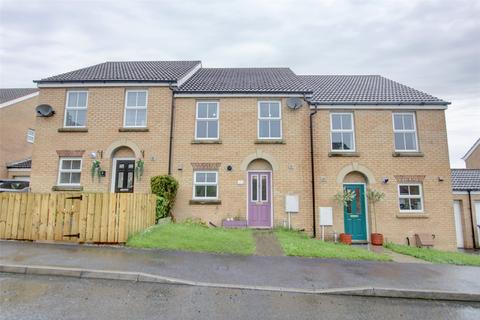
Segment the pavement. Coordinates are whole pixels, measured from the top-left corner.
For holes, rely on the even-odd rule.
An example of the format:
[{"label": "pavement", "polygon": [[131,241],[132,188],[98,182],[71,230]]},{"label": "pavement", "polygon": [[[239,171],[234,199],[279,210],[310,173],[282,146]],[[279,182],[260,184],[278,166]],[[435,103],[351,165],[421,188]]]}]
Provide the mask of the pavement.
[{"label": "pavement", "polygon": [[7,272],[69,276],[83,278],[121,279],[140,281],[182,284],[196,286],[297,293],[321,293],[450,300],[469,301],[480,301],[480,268],[476,267],[430,264],[360,261],[349,261],[293,257],[220,255],[214,254],[104,246],[84,245],[68,245],[10,241],[0,241],[0,271]]},{"label": "pavement", "polygon": [[400,320],[410,319],[437,320],[445,319],[472,320],[480,319],[480,302],[437,301],[388,298],[331,295],[318,295],[264,291],[258,291],[224,288],[212,288],[139,282],[90,279],[79,279],[68,277],[6,274],[0,274],[0,319],[24,319],[28,320],[59,319],[113,319],[117,320],[130,319],[184,319],[207,320],[227,319],[231,320],[264,319],[303,319]]}]

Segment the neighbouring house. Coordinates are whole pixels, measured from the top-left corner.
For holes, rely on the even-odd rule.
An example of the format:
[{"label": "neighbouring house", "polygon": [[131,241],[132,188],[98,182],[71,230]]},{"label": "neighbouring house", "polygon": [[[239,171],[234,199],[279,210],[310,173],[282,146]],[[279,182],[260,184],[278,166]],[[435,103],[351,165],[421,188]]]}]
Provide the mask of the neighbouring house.
[{"label": "neighbouring house", "polygon": [[463,158],[466,164],[467,169],[452,169],[452,185],[454,204],[454,213],[456,236],[456,243],[458,248],[480,249],[480,158],[480,138],[476,142]]},{"label": "neighbouring house", "polygon": [[469,150],[462,158],[465,162],[467,170],[468,169],[480,169],[480,137],[475,143]]},{"label": "neighbouring house", "polygon": [[[204,68],[199,61],[140,61],[136,62],[108,62],[36,81],[40,91],[38,104],[48,104],[55,112],[54,116],[36,118],[37,140],[33,156],[32,185],[33,192],[70,191],[113,192],[148,192],[150,176],[170,174],[181,183],[173,213],[178,220],[194,217],[220,225],[224,219],[245,219],[249,227],[268,228],[291,223],[293,227],[320,237],[319,208],[326,208],[333,213],[331,223],[323,228],[327,240],[342,232],[351,233],[355,241],[367,242],[372,231],[382,232],[388,241],[403,243],[417,232],[435,234],[435,246],[447,249],[456,248],[445,116],[447,102],[380,76],[296,75],[290,68]],[[371,205],[366,196],[368,188],[386,193],[385,200],[375,204],[378,230],[374,230]],[[345,188],[354,191],[355,199],[345,209],[335,201],[334,195]],[[287,195],[289,199],[289,213],[285,212]]]},{"label": "neighbouring house", "polygon": [[29,180],[31,165],[31,158],[33,150],[33,145],[35,141],[35,107],[37,106],[38,92],[38,88],[2,88],[0,91],[0,179],[12,179]]}]

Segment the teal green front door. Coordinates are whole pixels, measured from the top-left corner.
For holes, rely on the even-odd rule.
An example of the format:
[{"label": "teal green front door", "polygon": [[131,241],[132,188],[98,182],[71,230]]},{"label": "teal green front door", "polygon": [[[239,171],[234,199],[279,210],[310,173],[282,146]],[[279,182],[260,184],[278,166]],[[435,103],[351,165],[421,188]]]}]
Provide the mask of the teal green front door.
[{"label": "teal green front door", "polygon": [[352,234],[352,240],[367,241],[366,220],[365,188],[364,184],[345,184],[344,189],[353,191],[355,194],[354,200],[344,207],[344,221],[345,233]]}]

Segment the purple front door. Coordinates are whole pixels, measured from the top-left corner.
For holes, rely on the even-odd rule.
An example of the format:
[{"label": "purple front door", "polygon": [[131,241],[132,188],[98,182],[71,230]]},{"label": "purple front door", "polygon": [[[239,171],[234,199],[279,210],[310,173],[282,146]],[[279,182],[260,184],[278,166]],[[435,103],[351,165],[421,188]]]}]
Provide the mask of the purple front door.
[{"label": "purple front door", "polygon": [[272,220],[271,213],[271,172],[248,172],[248,182],[248,226],[253,227],[271,227]]}]

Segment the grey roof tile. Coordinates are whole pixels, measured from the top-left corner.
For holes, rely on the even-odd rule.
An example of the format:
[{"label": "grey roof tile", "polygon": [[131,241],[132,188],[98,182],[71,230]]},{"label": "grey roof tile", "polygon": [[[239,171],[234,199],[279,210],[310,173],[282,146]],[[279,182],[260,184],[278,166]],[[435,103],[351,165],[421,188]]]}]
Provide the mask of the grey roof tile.
[{"label": "grey roof tile", "polygon": [[31,158],[26,158],[28,159],[25,159],[13,162],[7,163],[6,167],[8,168],[6,169],[30,169],[31,167],[32,162]]},{"label": "grey roof tile", "polygon": [[438,98],[378,75],[301,75],[300,77],[305,83],[313,89],[313,95],[312,102],[318,104],[416,104],[426,104],[445,105],[449,103]]},{"label": "grey roof tile", "polygon": [[176,90],[180,93],[311,93],[311,89],[301,81],[291,69],[287,68],[202,68]]},{"label": "grey roof tile", "polygon": [[3,103],[23,97],[38,91],[38,89],[36,88],[1,88],[0,91],[0,104]]},{"label": "grey roof tile", "polygon": [[480,190],[480,169],[451,169],[452,179],[452,189],[456,191],[476,190]]},{"label": "grey roof tile", "polygon": [[185,76],[193,69],[201,63],[200,61],[127,61],[123,62],[106,62],[92,66],[69,72],[35,81],[39,83],[52,82],[66,82],[99,81],[137,81],[160,82],[173,82],[178,80]]}]

